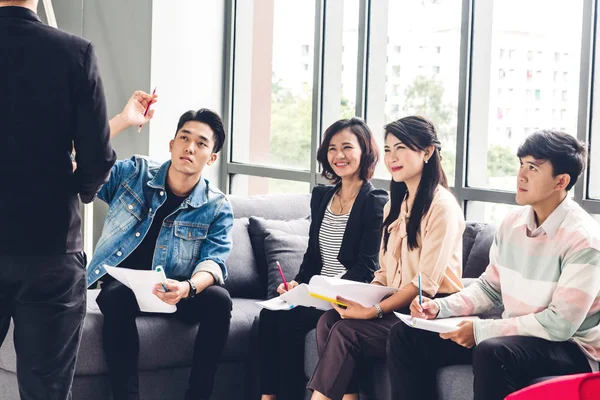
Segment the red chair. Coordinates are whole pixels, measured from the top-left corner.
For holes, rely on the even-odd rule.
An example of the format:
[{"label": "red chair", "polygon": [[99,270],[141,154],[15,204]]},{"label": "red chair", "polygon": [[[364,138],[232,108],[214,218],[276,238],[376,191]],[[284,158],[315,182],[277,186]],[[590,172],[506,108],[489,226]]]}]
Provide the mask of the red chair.
[{"label": "red chair", "polygon": [[600,372],[564,376],[544,381],[527,387],[511,394],[504,399],[507,400],[535,400],[546,399],[550,400],[554,399],[561,400],[596,400],[600,399]]}]

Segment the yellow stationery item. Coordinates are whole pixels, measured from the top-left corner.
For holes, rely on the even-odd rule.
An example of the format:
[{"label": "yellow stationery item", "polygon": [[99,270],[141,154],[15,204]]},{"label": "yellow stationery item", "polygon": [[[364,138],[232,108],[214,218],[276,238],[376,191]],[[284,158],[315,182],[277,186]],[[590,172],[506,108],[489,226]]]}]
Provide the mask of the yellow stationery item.
[{"label": "yellow stationery item", "polygon": [[309,295],[312,297],[322,300],[332,303],[336,304],[343,307],[347,307],[347,304],[341,302],[335,299],[318,294],[313,292],[309,292]]}]

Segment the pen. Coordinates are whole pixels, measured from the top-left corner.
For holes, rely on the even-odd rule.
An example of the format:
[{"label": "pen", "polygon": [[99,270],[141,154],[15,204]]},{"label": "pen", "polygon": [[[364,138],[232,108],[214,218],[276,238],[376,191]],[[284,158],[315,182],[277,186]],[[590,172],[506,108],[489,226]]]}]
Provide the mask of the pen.
[{"label": "pen", "polygon": [[276,261],[276,264],[277,266],[281,277],[286,291],[290,290],[289,289],[288,284],[283,273],[281,266],[279,262],[280,261]]},{"label": "pen", "polygon": [[418,276],[418,282],[419,300],[419,305],[423,304],[422,303],[422,291],[421,278],[421,274],[419,271]]},{"label": "pen", "polygon": [[[144,116],[145,118],[147,114],[152,103],[152,101],[151,100],[148,104],[144,113]],[[140,132],[142,128],[143,124],[140,124],[138,130],[138,132]],[[156,91],[157,87],[155,87],[152,93],[152,95],[154,95]]]},{"label": "pen", "polygon": [[161,275],[161,280],[162,280],[161,284],[163,288],[164,292],[168,292],[168,289],[166,288],[167,280],[165,273],[162,266],[160,266],[160,265],[156,267],[156,271],[160,273]]}]

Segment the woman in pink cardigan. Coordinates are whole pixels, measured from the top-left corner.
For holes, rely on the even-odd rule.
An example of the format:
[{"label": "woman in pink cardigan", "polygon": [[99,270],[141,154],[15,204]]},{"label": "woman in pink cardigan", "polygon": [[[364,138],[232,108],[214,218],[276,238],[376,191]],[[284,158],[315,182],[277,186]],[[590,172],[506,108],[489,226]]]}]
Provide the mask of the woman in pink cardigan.
[{"label": "woman in pink cardigan", "polygon": [[313,391],[312,400],[329,399],[358,400],[358,380],[355,374],[357,364],[364,358],[385,358],[387,336],[392,326],[399,321],[392,311],[403,311],[407,313],[409,304],[418,294],[418,276],[420,272],[423,295],[431,297],[447,295],[462,290],[462,235],[465,225],[463,213],[456,200],[447,188],[447,179],[441,165],[440,144],[433,124],[422,117],[408,116],[385,126],[385,163],[392,176],[389,201],[384,208],[383,237],[379,258],[381,267],[376,273],[372,284],[398,288],[397,292],[372,307],[365,307],[348,299],[338,298],[349,307],[343,308],[336,306],[321,317],[317,326],[317,338],[319,361],[308,387]]}]

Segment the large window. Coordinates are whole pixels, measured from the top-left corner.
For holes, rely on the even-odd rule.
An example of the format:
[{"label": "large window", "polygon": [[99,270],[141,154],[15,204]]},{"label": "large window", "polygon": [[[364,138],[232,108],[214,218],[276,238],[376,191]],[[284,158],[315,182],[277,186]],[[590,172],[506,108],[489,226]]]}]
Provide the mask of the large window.
[{"label": "large window", "polygon": [[[342,118],[350,118],[356,115],[357,97],[361,95],[357,91],[358,62],[360,42],[359,37],[360,23],[360,0],[333,0],[324,3],[324,13],[326,21],[326,25],[323,30],[323,40],[322,47],[323,63],[321,91],[322,95],[321,120],[322,118],[321,130],[325,131],[331,124]],[[320,138],[319,131],[316,138]]]},{"label": "large window", "polygon": [[236,174],[231,177],[231,192],[237,195],[259,195],[279,193],[305,193],[309,191],[309,183],[289,180],[277,179]]},{"label": "large window", "polygon": [[312,93],[314,69],[315,0],[247,0],[236,2],[237,10],[235,42],[232,143],[232,162],[309,170],[311,159]]},{"label": "large window", "polygon": [[[231,88],[230,146],[225,149],[227,175],[231,193],[248,194],[307,191],[316,184],[324,183],[314,156],[324,130],[337,119],[357,115],[366,119],[382,149],[384,124],[415,113],[427,117],[435,124],[442,143],[443,165],[455,195],[469,221],[485,221],[498,224],[516,205],[514,195],[518,168],[517,149],[526,136],[542,128],[559,129],[589,142],[591,158],[587,172],[569,194],[589,212],[600,216],[600,130],[600,88],[593,84],[593,76],[600,76],[596,35],[598,0],[247,0],[232,0],[235,17]],[[388,188],[389,175],[381,159],[373,182],[379,187]]]},{"label": "large window", "polygon": [[471,106],[469,137],[468,170],[467,186],[514,191],[518,167],[517,148],[527,135],[542,128],[560,129],[576,136],[577,132],[578,103],[583,0],[495,0],[491,1],[476,1],[474,10]]},{"label": "large window", "polygon": [[466,221],[483,221],[494,224],[498,226],[509,212],[517,209],[519,206],[506,204],[488,202],[470,201],[467,203],[466,214]]},{"label": "large window", "polygon": [[[591,144],[590,149],[589,172],[589,179],[588,194],[590,198],[596,199],[600,199],[600,84],[594,82],[593,87],[593,108],[590,140]],[[600,57],[600,40],[596,40],[595,53],[596,62],[594,68],[594,76],[600,79],[600,60],[597,59]]]},{"label": "large window", "polygon": [[[359,17],[359,0],[346,0],[341,3],[341,14],[343,19],[342,30],[341,64],[338,68],[341,79],[339,83],[341,94],[339,104],[340,109],[338,114],[339,118],[350,118],[355,116],[357,101],[357,77]],[[328,38],[327,35],[332,35],[336,33],[326,29],[326,43],[330,44],[329,49],[340,42],[334,38]],[[326,50],[325,55],[329,54]],[[338,79],[333,81],[337,83]]]},{"label": "large window", "polygon": [[[369,90],[367,101],[378,104],[373,108],[380,108],[384,112],[376,111],[367,113],[367,121],[371,126],[383,150],[383,133],[381,127],[385,124],[410,115],[421,115],[430,119],[436,127],[442,144],[443,166],[452,186],[454,182],[459,74],[462,0],[433,1],[411,0],[398,1],[386,0],[387,6],[380,2],[372,2],[372,7],[387,7],[386,20],[383,26],[372,21],[371,31],[386,30],[387,42],[385,60],[377,59],[378,55],[371,56],[371,64],[376,66],[372,79],[385,79],[385,91]],[[389,174],[382,162],[377,169],[377,177],[389,180]]]}]

